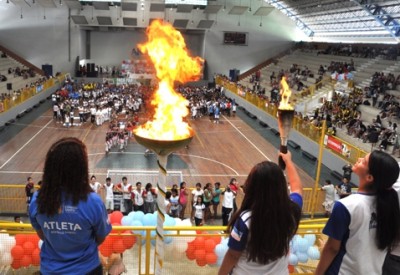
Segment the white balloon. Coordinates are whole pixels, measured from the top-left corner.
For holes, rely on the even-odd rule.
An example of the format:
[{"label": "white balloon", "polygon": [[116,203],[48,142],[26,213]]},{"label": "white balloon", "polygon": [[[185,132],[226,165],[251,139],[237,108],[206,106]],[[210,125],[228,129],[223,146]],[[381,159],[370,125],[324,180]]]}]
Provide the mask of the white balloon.
[{"label": "white balloon", "polygon": [[176,222],[176,226],[181,226],[183,222],[180,218],[174,218],[174,219]]},{"label": "white balloon", "polygon": [[178,242],[180,241],[176,242],[176,241],[172,243],[174,248],[174,253],[178,254],[182,254],[185,253],[188,247],[188,246],[187,242]]},{"label": "white balloon", "polygon": [[2,243],[6,249],[6,251],[11,251],[11,249],[15,246],[16,242],[15,238],[10,236],[6,236],[3,240]]},{"label": "white balloon", "polygon": [[165,243],[164,245],[164,249],[166,254],[173,254],[174,250],[174,247],[173,242],[168,244]]},{"label": "white balloon", "polygon": [[192,226],[191,220],[188,218],[183,220],[182,221],[182,226]]},{"label": "white balloon", "polygon": [[5,247],[3,243],[0,243],[0,258],[2,256],[5,251],[6,253],[7,248]]},{"label": "white balloon", "polygon": [[11,254],[12,253],[7,252],[3,254],[0,260],[0,265],[7,266],[11,265],[11,264],[13,260]]},{"label": "white balloon", "polygon": [[196,231],[181,231],[181,234],[184,235],[194,235],[192,236],[186,236],[182,238],[186,240],[186,242],[190,242],[194,240],[196,237],[196,233],[197,235]]}]

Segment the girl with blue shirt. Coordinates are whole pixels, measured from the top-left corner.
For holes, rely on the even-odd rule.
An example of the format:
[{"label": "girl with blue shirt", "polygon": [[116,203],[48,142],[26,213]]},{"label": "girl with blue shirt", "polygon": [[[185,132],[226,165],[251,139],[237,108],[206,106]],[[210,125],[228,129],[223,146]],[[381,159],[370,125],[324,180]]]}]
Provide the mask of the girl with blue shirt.
[{"label": "girl with blue shirt", "polygon": [[289,242],[296,233],[301,216],[302,200],[302,186],[300,178],[292,161],[290,152],[285,154],[279,153],[286,165],[288,180],[292,193],[288,195],[287,183],[283,172],[277,164],[267,161],[262,162],[253,167],[244,185],[244,198],[241,206],[229,221],[228,228],[230,234],[228,244],[229,248],[224,258],[218,274],[223,275],[231,274],[235,275],[250,274],[255,275],[268,274],[279,275],[288,274],[289,255]]},{"label": "girl with blue shirt", "polygon": [[101,198],[93,192],[89,184],[88,167],[88,160],[86,146],[79,140],[75,138],[63,138],[52,145],[47,154],[45,162],[42,184],[40,190],[35,193],[29,208],[29,214],[32,225],[43,242],[40,255],[41,259],[40,272],[44,275],[50,274],[77,275],[87,274],[92,275],[102,274],[102,268],[99,258],[98,247],[110,232],[112,228],[108,220],[107,212]]}]

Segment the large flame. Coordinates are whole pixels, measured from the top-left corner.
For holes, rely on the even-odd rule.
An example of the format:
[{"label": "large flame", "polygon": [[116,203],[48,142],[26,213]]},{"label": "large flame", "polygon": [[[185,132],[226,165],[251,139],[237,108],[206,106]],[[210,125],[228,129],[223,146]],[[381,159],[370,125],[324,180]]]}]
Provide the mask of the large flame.
[{"label": "large flame", "polygon": [[292,93],[286,81],[286,77],[282,77],[281,84],[281,91],[280,89],[281,100],[278,109],[283,110],[294,110],[293,106],[289,103],[290,98]]},{"label": "large flame", "polygon": [[152,119],[139,127],[134,131],[137,135],[151,139],[162,140],[180,140],[191,136],[192,131],[188,123],[183,121],[183,118],[187,116],[189,112],[188,107],[188,101],[182,96],[174,91],[174,82],[177,81],[183,83],[190,81],[198,80],[202,72],[202,64],[203,60],[199,57],[190,57],[184,39],[179,31],[175,29],[169,24],[155,20],[147,29],[148,42],[138,46],[141,51],[149,56],[155,68],[157,78],[159,82],[158,88],[153,97],[151,103],[155,108],[155,113]]}]

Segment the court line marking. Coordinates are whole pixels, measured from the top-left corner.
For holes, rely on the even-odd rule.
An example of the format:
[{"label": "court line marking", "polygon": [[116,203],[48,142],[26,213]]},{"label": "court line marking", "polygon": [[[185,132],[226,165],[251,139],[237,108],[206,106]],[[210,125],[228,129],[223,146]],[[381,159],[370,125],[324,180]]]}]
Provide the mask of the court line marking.
[{"label": "court line marking", "polygon": [[[224,176],[232,177],[236,176],[237,177],[246,177],[249,175],[247,174],[204,174],[185,174],[184,172],[183,176],[203,177],[214,177],[212,176],[218,177],[226,177]],[[43,174],[43,172],[39,172],[23,171],[0,171],[0,174]],[[99,173],[93,173],[96,175],[108,175],[107,173],[103,173],[97,172]],[[118,169],[121,170],[126,170],[124,169]],[[129,169],[125,169],[128,171],[129,171]]]},{"label": "court line marking", "polygon": [[53,119],[52,119],[45,125],[30,139],[18,150],[0,167],[1,170],[5,165],[7,165],[10,160],[11,162],[11,158],[12,159],[23,149],[38,135],[51,123],[53,122]]},{"label": "court line marking", "polygon": [[238,129],[238,127],[237,127],[229,120],[224,116],[222,116],[230,125],[246,139],[259,153],[269,161],[271,161],[271,159],[264,154],[249,138]]}]

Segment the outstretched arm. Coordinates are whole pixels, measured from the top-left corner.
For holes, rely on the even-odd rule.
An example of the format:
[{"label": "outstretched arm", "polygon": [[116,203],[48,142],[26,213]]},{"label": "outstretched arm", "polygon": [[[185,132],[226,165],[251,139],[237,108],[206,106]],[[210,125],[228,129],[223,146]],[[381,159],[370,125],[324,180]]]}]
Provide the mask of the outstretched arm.
[{"label": "outstretched arm", "polygon": [[279,153],[286,165],[286,169],[291,192],[296,193],[302,195],[303,191],[302,183],[297,171],[297,170],[293,162],[291,157],[291,153],[289,151],[285,154],[283,153]]}]

